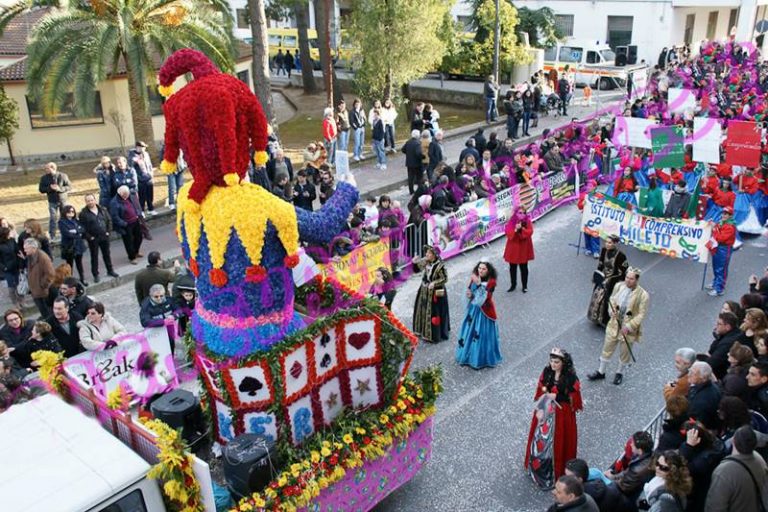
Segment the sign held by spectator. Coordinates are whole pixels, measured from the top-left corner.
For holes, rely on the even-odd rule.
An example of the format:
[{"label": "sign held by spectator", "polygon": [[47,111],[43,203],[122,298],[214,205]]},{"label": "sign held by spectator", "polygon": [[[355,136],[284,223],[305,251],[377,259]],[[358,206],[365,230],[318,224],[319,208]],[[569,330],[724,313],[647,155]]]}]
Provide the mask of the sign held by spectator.
[{"label": "sign held by spectator", "polygon": [[735,165],[755,168],[760,166],[761,136],[761,131],[755,122],[741,121],[730,121],[728,124],[728,132],[725,144],[726,158],[726,163],[730,165]]}]

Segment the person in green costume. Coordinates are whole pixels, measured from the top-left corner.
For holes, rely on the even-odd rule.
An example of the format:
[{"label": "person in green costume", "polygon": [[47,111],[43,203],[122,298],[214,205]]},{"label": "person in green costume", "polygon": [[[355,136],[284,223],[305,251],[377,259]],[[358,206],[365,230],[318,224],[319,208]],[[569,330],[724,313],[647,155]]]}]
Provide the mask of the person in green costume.
[{"label": "person in green costume", "polygon": [[642,214],[655,217],[662,217],[664,213],[664,204],[662,190],[657,187],[656,177],[649,177],[649,187],[641,190],[640,194],[639,209]]}]

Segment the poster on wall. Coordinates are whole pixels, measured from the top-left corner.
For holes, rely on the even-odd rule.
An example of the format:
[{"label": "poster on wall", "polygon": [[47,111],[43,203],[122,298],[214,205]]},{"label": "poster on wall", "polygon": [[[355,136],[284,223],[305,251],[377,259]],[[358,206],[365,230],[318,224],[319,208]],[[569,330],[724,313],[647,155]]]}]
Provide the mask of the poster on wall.
[{"label": "poster on wall", "polygon": [[739,121],[730,121],[728,124],[727,136],[725,144],[726,158],[727,165],[736,165],[750,167],[760,167],[761,135],[761,131],[755,122]]},{"label": "poster on wall", "polygon": [[699,162],[720,164],[720,148],[722,140],[722,128],[719,119],[713,118],[706,118],[696,117],[694,120],[693,145],[693,160]]},{"label": "poster on wall", "polygon": [[652,149],[652,145],[650,129],[656,125],[656,121],[652,120],[640,118],[622,117],[617,117],[615,120],[613,140],[613,144],[617,146],[625,146],[648,149]]}]

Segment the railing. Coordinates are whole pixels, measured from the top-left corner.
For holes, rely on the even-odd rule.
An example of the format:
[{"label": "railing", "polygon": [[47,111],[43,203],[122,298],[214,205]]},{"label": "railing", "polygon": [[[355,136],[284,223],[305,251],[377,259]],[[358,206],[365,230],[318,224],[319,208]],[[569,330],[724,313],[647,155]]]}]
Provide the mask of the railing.
[{"label": "railing", "polygon": [[75,380],[63,375],[64,383],[66,387],[66,399],[73,405],[77,406],[84,414],[99,421],[104,428],[142,457],[145,461],[153,465],[157,463],[159,450],[156,444],[156,438],[153,434],[134,422],[129,414],[108,408],[105,402],[91,389],[85,389]]},{"label": "railing", "polygon": [[[666,418],[666,409],[662,408],[654,417],[643,429],[643,431],[648,432],[651,436],[654,443],[654,447],[656,446],[659,438],[663,429],[663,423]],[[620,461],[624,456],[623,451],[618,457],[613,460]]]}]

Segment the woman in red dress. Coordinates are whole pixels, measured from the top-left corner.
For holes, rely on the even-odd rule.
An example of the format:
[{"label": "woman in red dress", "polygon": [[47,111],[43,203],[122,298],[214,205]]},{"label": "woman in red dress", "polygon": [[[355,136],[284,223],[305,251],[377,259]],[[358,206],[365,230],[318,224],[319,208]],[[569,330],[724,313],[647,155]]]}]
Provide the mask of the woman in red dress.
[{"label": "woman in red dress", "polygon": [[582,410],[582,401],[579,382],[570,354],[556,347],[551,350],[549,363],[544,369],[539,379],[534,398],[540,402],[533,416],[529,434],[524,465],[538,485],[543,488],[552,488],[557,479],[564,474],[565,463],[576,456],[578,442],[576,412]]},{"label": "woman in red dress", "polygon": [[511,283],[508,292],[512,292],[516,289],[517,281],[517,268],[519,265],[521,277],[523,294],[527,292],[528,284],[528,261],[534,260],[534,252],[532,240],[533,228],[533,224],[531,219],[525,210],[521,205],[512,215],[505,227],[505,232],[507,239],[504,254],[504,259],[509,265]]}]

